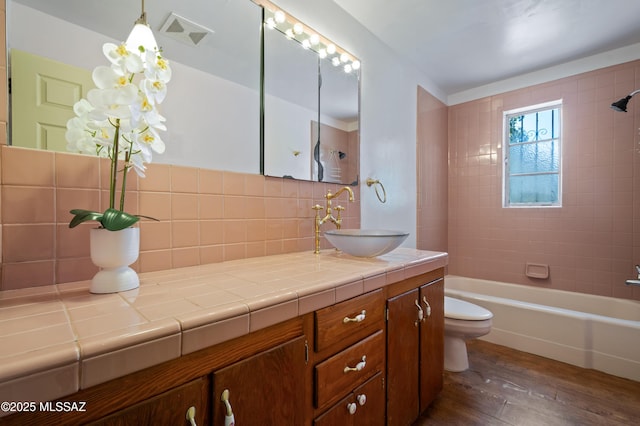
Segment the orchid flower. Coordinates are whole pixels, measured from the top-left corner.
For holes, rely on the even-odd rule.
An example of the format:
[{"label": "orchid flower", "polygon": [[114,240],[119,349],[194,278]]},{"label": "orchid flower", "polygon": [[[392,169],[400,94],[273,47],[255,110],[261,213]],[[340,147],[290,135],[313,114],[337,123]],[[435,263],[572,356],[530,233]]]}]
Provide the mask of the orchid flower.
[{"label": "orchid flower", "polygon": [[[166,130],[165,119],[158,111],[158,106],[165,99],[167,90],[166,85],[171,78],[171,69],[167,60],[157,51],[138,52],[129,51],[124,44],[104,43],[103,52],[111,66],[99,66],[94,69],[92,76],[96,88],[89,91],[86,96],[74,105],[75,116],[67,122],[66,138],[68,143],[67,149],[72,152],[86,153],[111,158],[110,191],[110,205],[105,214],[77,209],[70,211],[75,215],[69,226],[73,227],[87,220],[98,220],[106,229],[117,230],[133,225],[141,217],[128,214],[123,211],[127,172],[132,169],[142,178],[146,169],[145,163],[151,163],[153,152],[160,154],[165,151],[165,144],[158,132]],[[122,173],[122,185],[119,211],[115,207],[115,196],[118,173]],[[120,170],[117,164],[119,160],[126,162]]]}]

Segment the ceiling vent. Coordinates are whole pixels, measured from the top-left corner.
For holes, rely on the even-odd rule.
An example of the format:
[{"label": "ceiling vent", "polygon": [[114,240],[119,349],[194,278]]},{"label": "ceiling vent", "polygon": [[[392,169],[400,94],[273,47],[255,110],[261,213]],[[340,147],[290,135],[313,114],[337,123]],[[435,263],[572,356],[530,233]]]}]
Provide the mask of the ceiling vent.
[{"label": "ceiling vent", "polygon": [[198,24],[172,12],[159,30],[168,36],[191,46],[196,46],[209,34],[213,34],[214,31]]}]

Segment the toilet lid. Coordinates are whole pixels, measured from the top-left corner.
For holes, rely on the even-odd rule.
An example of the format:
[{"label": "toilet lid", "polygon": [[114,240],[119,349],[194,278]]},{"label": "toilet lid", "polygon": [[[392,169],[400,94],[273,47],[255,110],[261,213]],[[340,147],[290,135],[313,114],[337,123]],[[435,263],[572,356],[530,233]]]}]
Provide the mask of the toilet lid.
[{"label": "toilet lid", "polygon": [[444,309],[446,318],[464,320],[476,320],[478,321],[490,319],[494,316],[490,311],[482,307],[463,300],[445,296],[444,299]]}]

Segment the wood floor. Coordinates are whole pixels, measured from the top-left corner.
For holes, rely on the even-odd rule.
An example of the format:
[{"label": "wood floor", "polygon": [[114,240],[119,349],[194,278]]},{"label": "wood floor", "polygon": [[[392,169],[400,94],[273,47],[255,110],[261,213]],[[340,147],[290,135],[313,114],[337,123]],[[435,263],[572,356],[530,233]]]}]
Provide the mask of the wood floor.
[{"label": "wood floor", "polygon": [[620,378],[596,371],[577,367],[479,340],[468,341],[470,369],[461,373],[445,372],[444,390],[432,405],[413,426],[431,425],[482,425],[542,425],[546,426],[565,425],[596,425],[601,426],[640,425],[640,382]]}]

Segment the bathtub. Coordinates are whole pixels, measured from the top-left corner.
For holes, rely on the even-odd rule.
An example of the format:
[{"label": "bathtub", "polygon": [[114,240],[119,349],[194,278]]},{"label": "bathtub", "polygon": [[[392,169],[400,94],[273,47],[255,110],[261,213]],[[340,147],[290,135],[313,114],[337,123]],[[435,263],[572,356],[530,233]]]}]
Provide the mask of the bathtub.
[{"label": "bathtub", "polygon": [[459,298],[489,309],[494,314],[492,331],[481,339],[494,343],[586,368],[591,368],[614,375],[640,381],[640,302],[635,301],[520,285],[448,275],[445,279],[445,295]]}]

